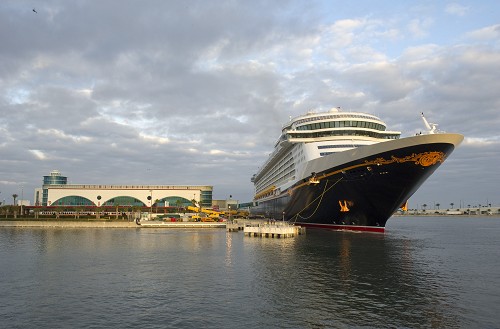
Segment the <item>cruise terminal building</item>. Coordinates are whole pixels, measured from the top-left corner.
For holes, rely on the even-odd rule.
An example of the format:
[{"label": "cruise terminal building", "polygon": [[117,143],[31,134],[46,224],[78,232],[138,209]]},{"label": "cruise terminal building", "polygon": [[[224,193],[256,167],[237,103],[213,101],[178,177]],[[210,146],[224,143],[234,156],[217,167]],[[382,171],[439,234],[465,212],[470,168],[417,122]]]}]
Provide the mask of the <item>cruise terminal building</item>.
[{"label": "cruise terminal building", "polygon": [[204,207],[212,207],[212,198],[213,186],[181,185],[98,185],[76,184],[67,184],[67,177],[61,175],[60,171],[54,170],[47,176],[43,176],[43,183],[42,187],[35,190],[34,200],[35,206],[53,207],[57,206],[82,207],[106,207],[108,206],[119,207],[184,207],[193,204],[193,199],[197,204],[200,203]]}]

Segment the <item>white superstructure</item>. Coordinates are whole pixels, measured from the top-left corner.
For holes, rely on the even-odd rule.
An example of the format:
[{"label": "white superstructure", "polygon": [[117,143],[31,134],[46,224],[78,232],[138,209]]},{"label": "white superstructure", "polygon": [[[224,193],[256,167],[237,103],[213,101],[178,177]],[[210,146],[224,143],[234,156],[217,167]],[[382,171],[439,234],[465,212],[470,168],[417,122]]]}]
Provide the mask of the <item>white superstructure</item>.
[{"label": "white superstructure", "polygon": [[308,177],[311,173],[305,171],[306,165],[309,161],[335,153],[355,148],[382,142],[389,140],[399,139],[401,132],[397,131],[387,131],[385,123],[379,118],[370,114],[355,112],[345,112],[336,107],[326,112],[317,112],[311,111],[304,115],[291,119],[282,129],[282,133],[275,145],[274,151],[266,162],[252,178],[255,188],[255,201],[268,199],[287,189],[299,180]]}]

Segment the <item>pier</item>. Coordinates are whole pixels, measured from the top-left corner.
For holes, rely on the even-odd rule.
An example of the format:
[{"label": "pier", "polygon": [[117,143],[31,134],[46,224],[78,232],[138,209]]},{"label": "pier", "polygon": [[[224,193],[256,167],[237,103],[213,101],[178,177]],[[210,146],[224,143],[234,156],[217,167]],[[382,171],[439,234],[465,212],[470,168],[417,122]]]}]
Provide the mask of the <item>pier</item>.
[{"label": "pier", "polygon": [[151,221],[141,221],[139,227],[150,227],[157,228],[161,227],[166,228],[222,228],[226,227],[226,224],[221,222],[173,222]]},{"label": "pier", "polygon": [[[256,221],[257,220],[240,219],[236,219],[234,220],[228,221],[226,224],[226,231],[230,232],[234,232],[243,231],[246,225],[247,226],[255,225]],[[257,221],[260,223],[259,219]]]},{"label": "pier", "polygon": [[305,228],[298,226],[291,225],[287,223],[279,222],[273,222],[275,223],[253,225],[245,226],[244,231],[245,236],[254,237],[280,238],[294,237],[301,234],[305,234]]},{"label": "pier", "polygon": [[238,219],[226,223],[226,231],[233,232],[244,231],[245,236],[254,237],[284,238],[293,237],[301,234],[305,234],[306,228],[292,225],[287,222],[276,221],[268,219],[249,220],[247,219]]}]

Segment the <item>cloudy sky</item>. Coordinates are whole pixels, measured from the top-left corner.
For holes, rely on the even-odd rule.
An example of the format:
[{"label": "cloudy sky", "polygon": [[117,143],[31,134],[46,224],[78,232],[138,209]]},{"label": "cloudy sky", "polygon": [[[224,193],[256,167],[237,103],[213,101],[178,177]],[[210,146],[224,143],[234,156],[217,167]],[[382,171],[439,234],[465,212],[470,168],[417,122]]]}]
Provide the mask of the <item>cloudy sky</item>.
[{"label": "cloudy sky", "polygon": [[198,184],[214,186],[214,199],[224,199],[231,195],[242,202],[251,201],[254,191],[250,179],[270,152],[284,122],[311,109],[325,110],[335,106],[379,115],[391,130],[400,130],[407,137],[425,129],[419,115],[421,111],[443,131],[463,133],[466,140],[410,200],[410,206],[440,203],[442,208],[454,204],[500,204],[500,4],[499,0],[428,1],[312,1],[235,1],[210,1],[44,0],[1,0],[0,8],[0,200],[12,203],[13,192],[32,200],[34,188],[41,186],[42,176],[57,168],[73,183],[134,184]]}]

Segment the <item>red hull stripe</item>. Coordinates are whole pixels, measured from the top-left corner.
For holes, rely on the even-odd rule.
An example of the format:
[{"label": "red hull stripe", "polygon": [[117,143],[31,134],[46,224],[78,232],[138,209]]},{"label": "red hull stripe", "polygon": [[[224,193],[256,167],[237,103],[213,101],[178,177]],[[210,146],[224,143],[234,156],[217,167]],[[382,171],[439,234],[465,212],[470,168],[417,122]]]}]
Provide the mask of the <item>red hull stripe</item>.
[{"label": "red hull stripe", "polygon": [[344,225],[322,224],[312,223],[308,223],[296,222],[293,224],[298,225],[303,227],[327,229],[332,230],[352,231],[363,232],[369,232],[384,233],[386,228],[382,227],[368,226]]}]

